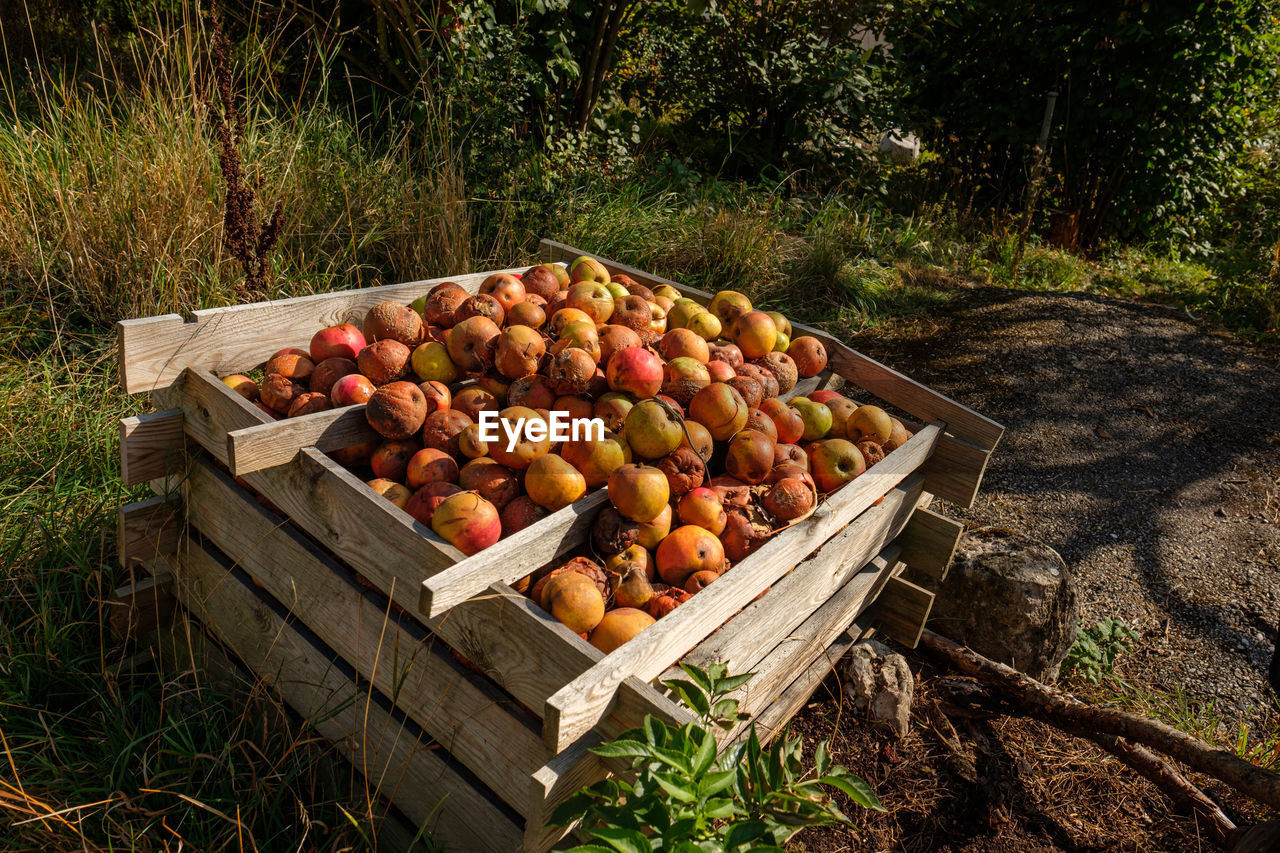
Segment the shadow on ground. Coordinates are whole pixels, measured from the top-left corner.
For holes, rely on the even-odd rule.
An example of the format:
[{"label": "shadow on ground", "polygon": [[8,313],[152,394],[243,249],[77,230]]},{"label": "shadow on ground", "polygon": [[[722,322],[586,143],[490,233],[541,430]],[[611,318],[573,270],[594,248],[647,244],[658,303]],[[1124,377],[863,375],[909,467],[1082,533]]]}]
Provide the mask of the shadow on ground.
[{"label": "shadow on ground", "polygon": [[1144,633],[1139,663],[1150,683],[1202,703],[1213,702],[1228,721],[1256,718],[1270,702],[1264,682],[1280,601],[1280,370],[1272,360],[1167,308],[1087,295],[975,288],[929,316],[860,337],[854,346],[1004,424],[1008,432],[992,458],[979,500],[971,511],[947,510],[969,521],[1019,527],[1055,547],[1079,574],[1085,620],[1119,617]]}]

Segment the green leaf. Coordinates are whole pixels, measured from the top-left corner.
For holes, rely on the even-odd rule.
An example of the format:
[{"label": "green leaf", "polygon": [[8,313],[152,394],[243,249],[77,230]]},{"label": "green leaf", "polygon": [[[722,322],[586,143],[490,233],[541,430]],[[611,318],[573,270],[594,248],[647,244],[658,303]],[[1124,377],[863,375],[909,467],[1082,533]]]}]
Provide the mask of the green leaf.
[{"label": "green leaf", "polygon": [[593,747],[590,751],[598,756],[610,758],[631,758],[654,757],[655,753],[655,748],[643,742],[632,740],[621,740],[616,740]]},{"label": "green leaf", "polygon": [[653,777],[655,782],[672,797],[681,802],[687,803],[696,802],[697,797],[691,783],[687,783],[677,780],[669,774],[663,773],[654,773]]},{"label": "green leaf", "polygon": [[693,665],[681,662],[680,667],[689,677],[692,681],[696,684],[706,693],[710,694],[713,690],[713,685],[712,680],[704,670]]},{"label": "green leaf", "polygon": [[719,798],[708,800],[704,807],[703,811],[706,816],[712,819],[727,819],[735,814],[739,812],[739,810],[732,799],[724,798]]},{"label": "green leaf", "polygon": [[554,809],[548,821],[548,826],[566,826],[581,819],[588,813],[597,799],[585,791],[580,791],[567,799]]},{"label": "green leaf", "polygon": [[754,672],[747,673],[723,678],[717,684],[718,690],[722,693],[726,693],[738,688],[745,684],[755,676]]},{"label": "green leaf", "polygon": [[738,713],[739,703],[738,699],[722,699],[717,701],[711,710],[710,716],[716,719],[736,719]]},{"label": "green leaf", "polygon": [[817,781],[835,788],[843,792],[853,801],[862,807],[882,812],[886,811],[869,785],[861,778],[851,774],[826,776]]},{"label": "green leaf", "polygon": [[816,773],[820,777],[826,775],[829,769],[830,759],[827,748],[827,742],[823,741],[818,743],[815,749],[814,761]]},{"label": "green leaf", "polygon": [[692,764],[687,754],[672,749],[654,748],[653,757],[670,767],[681,772],[686,776],[692,776]]},{"label": "green leaf", "polygon": [[702,741],[693,760],[693,769],[692,776],[699,778],[703,777],[711,767],[715,760],[717,752],[717,743],[715,738],[710,732],[704,732]]},{"label": "green leaf", "polygon": [[747,821],[737,821],[729,826],[723,837],[725,853],[736,853],[736,849],[765,836],[768,830],[764,822],[753,820]]},{"label": "green leaf", "polygon": [[609,844],[611,848],[619,853],[652,853],[652,848],[648,840],[643,834],[636,830],[613,828],[599,828],[592,830],[591,834]]},{"label": "green leaf", "polygon": [[664,683],[670,688],[676,692],[684,703],[701,717],[706,717],[710,711],[710,702],[707,694],[695,684],[686,680],[676,679]]},{"label": "green leaf", "polygon": [[651,715],[647,715],[644,722],[644,733],[647,741],[650,745],[660,747],[667,745],[669,728],[666,724]]},{"label": "green leaf", "polygon": [[709,796],[719,793],[732,785],[738,776],[738,769],[731,769],[707,774],[702,780],[700,788],[704,796]]},{"label": "green leaf", "polygon": [[661,833],[662,839],[662,850],[673,849],[679,842],[686,841],[696,830],[698,822],[696,818],[691,816],[673,822]]}]

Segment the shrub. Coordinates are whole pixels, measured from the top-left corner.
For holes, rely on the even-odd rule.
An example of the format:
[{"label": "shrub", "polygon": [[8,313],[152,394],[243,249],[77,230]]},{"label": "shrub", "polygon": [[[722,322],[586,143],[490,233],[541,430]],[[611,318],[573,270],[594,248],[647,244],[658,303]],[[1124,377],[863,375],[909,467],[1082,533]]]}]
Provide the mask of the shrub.
[{"label": "shrub", "polygon": [[1008,0],[913,0],[893,21],[890,36],[908,87],[908,106],[949,167],[958,170],[970,190],[1000,207],[1018,207],[1049,90],[1058,90],[1046,205],[1065,212],[1062,237],[1090,247],[1109,234],[1129,239],[1163,238],[1186,243],[1238,186],[1251,111],[1267,103],[1266,93],[1277,72],[1275,4],[1272,0],[1215,0],[1211,2],[1113,3],[1103,0],[1066,4],[1029,4]]},{"label": "shrub", "polygon": [[729,676],[724,665],[714,664],[706,670],[681,664],[688,678],[665,683],[697,714],[697,720],[675,729],[649,715],[641,726],[591,751],[604,758],[631,759],[633,778],[613,777],[585,788],[561,805],[552,816],[552,825],[563,826],[581,820],[587,834],[604,843],[573,847],[575,853],[664,850],[741,851],[780,851],[788,839],[803,827],[850,822],[831,797],[831,790],[841,791],[858,806],[884,811],[866,782],[830,762],[825,741],[815,748],[813,775],[803,772],[800,739],[780,739],[767,749],[762,746],[752,724],[745,738],[718,757],[714,727],[730,730],[742,721],[737,701],[726,696],[749,680],[753,674]]}]

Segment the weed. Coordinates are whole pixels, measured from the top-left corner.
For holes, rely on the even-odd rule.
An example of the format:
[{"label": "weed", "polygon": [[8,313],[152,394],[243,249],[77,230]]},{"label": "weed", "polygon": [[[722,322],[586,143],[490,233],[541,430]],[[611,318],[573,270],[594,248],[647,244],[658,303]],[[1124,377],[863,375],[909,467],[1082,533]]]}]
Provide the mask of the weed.
[{"label": "weed", "polygon": [[1061,672],[1065,676],[1075,673],[1088,682],[1096,684],[1113,673],[1116,658],[1121,654],[1131,651],[1133,642],[1139,639],[1140,635],[1121,621],[1109,616],[1092,627],[1081,625],[1076,640],[1072,645],[1062,665]]}]

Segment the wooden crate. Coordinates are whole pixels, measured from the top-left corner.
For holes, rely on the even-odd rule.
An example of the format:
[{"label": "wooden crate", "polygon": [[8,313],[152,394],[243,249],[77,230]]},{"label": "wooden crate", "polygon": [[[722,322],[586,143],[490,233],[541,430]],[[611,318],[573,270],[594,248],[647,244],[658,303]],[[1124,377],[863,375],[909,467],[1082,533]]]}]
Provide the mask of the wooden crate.
[{"label": "wooden crate", "polygon": [[[592,519],[606,499],[601,489],[469,559],[389,503],[325,453],[374,437],[359,406],[274,422],[220,382],[218,376],[250,370],[282,346],[306,346],[316,329],[355,320],[384,298],[409,302],[443,279],[196,312],[190,321],[176,315],[122,322],[119,327],[121,384],[129,393],[150,392],[157,411],[121,422],[122,475],[127,484],[151,482],[158,497],[121,509],[121,561],[146,566],[163,589],[330,738],[353,745],[353,758],[405,814],[417,821],[430,816],[437,836],[461,849],[545,850],[561,836],[544,827],[546,816],[563,798],[612,770],[588,748],[652,715],[679,724],[690,716],[657,686],[680,660],[758,673],[741,691],[742,707],[768,732],[783,724],[810,695],[846,647],[873,626],[913,644],[928,614],[933,593],[898,576],[905,565],[935,582],[944,576],[961,526],[928,508],[934,496],[969,506],[1002,427],[811,328],[796,326],[827,345],[830,370],[799,385],[793,394],[846,382],[849,395],[869,401],[871,395],[919,420],[914,438],[823,502],[811,518],[775,537],[712,585],[615,652],[605,656],[510,587],[511,582],[583,545]],[[705,303],[709,295],[601,258],[605,266],[651,286],[666,283]],[[543,259],[563,262],[585,252],[544,240]],[[154,599],[142,589],[124,605],[133,620]],[[473,292],[491,271],[451,279]],[[347,709],[359,697],[361,714],[330,714],[332,708]],[[725,747],[743,732],[724,733]]]}]

